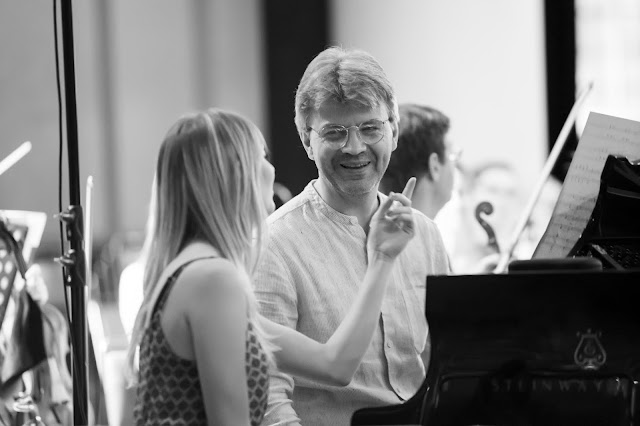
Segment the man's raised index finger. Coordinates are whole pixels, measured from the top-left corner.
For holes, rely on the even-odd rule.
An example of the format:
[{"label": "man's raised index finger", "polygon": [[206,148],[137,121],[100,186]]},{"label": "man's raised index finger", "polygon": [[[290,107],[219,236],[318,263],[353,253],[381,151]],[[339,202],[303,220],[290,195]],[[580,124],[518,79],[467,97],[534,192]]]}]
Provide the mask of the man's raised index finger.
[{"label": "man's raised index finger", "polygon": [[415,177],[411,177],[407,182],[407,183],[402,193],[402,194],[410,200],[411,200],[415,187],[416,183],[416,179]]}]

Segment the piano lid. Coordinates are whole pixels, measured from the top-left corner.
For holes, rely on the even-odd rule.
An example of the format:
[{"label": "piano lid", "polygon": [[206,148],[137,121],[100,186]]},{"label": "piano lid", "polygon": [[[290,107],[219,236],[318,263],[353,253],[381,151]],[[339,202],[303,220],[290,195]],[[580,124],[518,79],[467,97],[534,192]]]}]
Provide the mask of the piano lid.
[{"label": "piano lid", "polygon": [[574,247],[568,254],[572,257],[593,257],[601,260],[604,269],[635,269],[640,268],[640,164],[632,162],[624,157],[608,155],[601,176],[598,196],[590,218],[582,234]]}]

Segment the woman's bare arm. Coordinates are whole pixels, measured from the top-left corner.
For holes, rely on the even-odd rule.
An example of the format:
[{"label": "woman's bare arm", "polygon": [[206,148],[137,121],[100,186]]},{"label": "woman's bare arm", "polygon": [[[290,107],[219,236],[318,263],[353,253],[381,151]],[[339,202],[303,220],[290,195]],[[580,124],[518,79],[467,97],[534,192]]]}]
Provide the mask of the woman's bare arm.
[{"label": "woman's bare arm", "polygon": [[179,279],[189,279],[182,287],[189,295],[181,300],[190,300],[183,308],[191,331],[194,353],[198,368],[208,422],[211,425],[250,425],[247,380],[245,368],[247,319],[247,299],[240,280],[244,279],[230,262],[218,259],[198,262],[185,269]]}]

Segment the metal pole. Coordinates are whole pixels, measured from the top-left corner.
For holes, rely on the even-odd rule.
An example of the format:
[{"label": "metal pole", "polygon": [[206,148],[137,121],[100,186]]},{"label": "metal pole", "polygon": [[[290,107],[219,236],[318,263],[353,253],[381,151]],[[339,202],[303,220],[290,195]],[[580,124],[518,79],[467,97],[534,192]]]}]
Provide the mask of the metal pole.
[{"label": "metal pole", "polygon": [[88,343],[86,305],[87,293],[83,219],[80,195],[77,118],[74,61],[73,29],[71,0],[61,0],[61,6],[65,99],[67,146],[69,173],[70,207],[67,211],[60,214],[60,219],[65,222],[67,239],[70,245],[69,251],[60,260],[65,270],[65,286],[68,287],[71,300],[71,324],[70,329],[72,345],[73,403],[74,425],[88,425]]}]

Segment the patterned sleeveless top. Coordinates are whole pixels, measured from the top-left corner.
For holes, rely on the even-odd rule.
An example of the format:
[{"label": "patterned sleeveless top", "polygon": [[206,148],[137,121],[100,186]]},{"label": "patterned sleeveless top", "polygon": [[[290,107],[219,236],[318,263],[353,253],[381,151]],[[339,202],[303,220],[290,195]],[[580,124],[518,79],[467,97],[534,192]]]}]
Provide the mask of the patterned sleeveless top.
[{"label": "patterned sleeveless top", "polygon": [[[134,409],[134,418],[137,426],[201,425],[207,422],[202,392],[196,362],[184,359],[175,354],[170,347],[161,326],[161,318],[166,300],[177,278],[189,261],[177,270],[168,280],[153,311],[151,320],[141,339],[140,350],[139,383],[137,389],[137,397]],[[267,405],[269,379],[267,358],[257,338],[253,325],[250,321],[247,328],[245,364],[249,402],[251,425],[258,426],[262,421]]]}]

